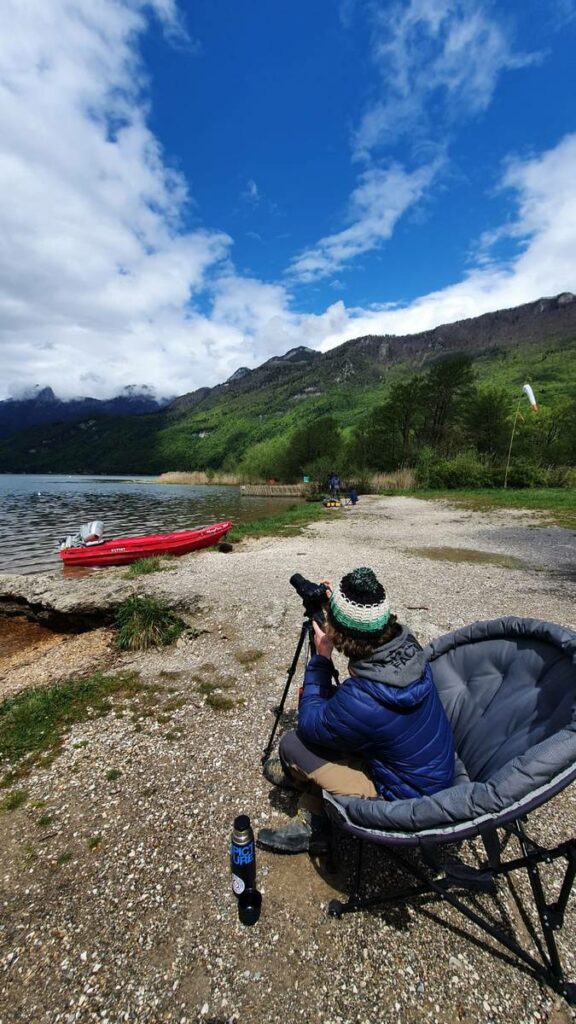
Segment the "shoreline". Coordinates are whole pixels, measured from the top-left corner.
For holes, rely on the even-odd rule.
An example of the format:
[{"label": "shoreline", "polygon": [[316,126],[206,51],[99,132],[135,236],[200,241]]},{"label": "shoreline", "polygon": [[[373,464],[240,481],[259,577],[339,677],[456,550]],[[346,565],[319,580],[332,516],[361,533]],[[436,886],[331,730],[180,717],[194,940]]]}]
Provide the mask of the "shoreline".
[{"label": "shoreline", "polygon": [[[253,929],[241,928],[229,886],[228,839],[233,817],[248,812],[256,829],[284,822],[293,806],[262,779],[260,762],[302,623],[302,603],[288,581],[295,571],[312,580],[336,579],[356,565],[371,564],[387,588],[393,608],[424,643],[467,622],[511,614],[545,618],[576,629],[576,583],[565,574],[573,543],[572,531],[549,527],[533,530],[540,514],[507,510],[477,513],[440,501],[362,496],[360,504],[333,519],[319,519],[295,535],[244,540],[228,554],[210,550],[183,557],[173,569],[133,581],[137,593],[151,593],[186,611],[197,632],[166,649],[130,654],[113,653],[108,639],[106,671],[135,671],[148,696],[114,701],[109,715],[73,725],[53,765],[37,765],[20,785],[29,794],[24,805],[0,816],[0,869],[12,906],[9,932],[0,935],[0,959],[8,966],[2,994],[14,1020],[50,1024],[59,1016],[87,1024],[97,1017],[151,1024],[208,1020],[238,1024],[278,1024],[300,1019],[316,1024],[450,1023],[456,1018],[463,1024],[570,1024],[575,1011],[528,975],[461,936],[461,921],[449,907],[380,910],[333,921],[326,916],[325,904],[350,886],[351,841],[343,840],[338,874],[330,875],[311,858],[257,853],[258,880],[263,896],[262,918]],[[572,786],[531,816],[532,832],[544,843],[573,835],[576,822],[576,787]],[[559,941],[570,979],[576,974],[574,899]],[[522,928],[507,889],[500,889],[498,901],[479,896],[497,914],[502,908],[515,928]],[[382,882],[394,875],[383,850],[371,848],[368,861]],[[300,665],[288,698],[283,727],[294,722]],[[38,663],[16,670],[22,682],[41,669]],[[221,710],[208,697],[222,693],[229,702]],[[445,557],[426,557],[421,549],[449,551]],[[472,864],[482,847],[468,843]],[[52,668],[62,662],[62,644]],[[96,650],[89,664],[100,665]]]}]

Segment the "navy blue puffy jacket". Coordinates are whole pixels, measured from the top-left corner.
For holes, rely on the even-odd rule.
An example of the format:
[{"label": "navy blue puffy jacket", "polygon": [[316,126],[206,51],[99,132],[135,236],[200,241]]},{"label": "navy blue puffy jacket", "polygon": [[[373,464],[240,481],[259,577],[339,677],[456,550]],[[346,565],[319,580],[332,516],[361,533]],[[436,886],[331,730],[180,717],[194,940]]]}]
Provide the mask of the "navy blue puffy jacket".
[{"label": "navy blue puffy jacket", "polygon": [[367,761],[378,793],[388,799],[412,798],[434,793],[453,784],[454,775],[454,742],[451,729],[437,692],[429,665],[425,667],[421,676],[413,682],[400,687],[362,677],[347,678],[337,689],[331,685],[331,662],[326,658],[317,654],[310,659],[305,673],[303,694],[300,701],[297,733],[304,743],[319,745],[344,755],[353,754]]}]

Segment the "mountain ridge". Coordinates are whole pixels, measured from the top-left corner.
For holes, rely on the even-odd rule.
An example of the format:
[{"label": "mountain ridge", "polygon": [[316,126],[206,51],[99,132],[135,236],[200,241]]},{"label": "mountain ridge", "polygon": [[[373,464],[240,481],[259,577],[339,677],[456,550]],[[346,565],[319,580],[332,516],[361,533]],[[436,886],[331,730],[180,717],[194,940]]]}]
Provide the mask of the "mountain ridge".
[{"label": "mountain ridge", "polygon": [[82,420],[86,417],[134,416],[148,414],[158,411],[166,405],[167,401],[156,399],[147,386],[127,385],[120,394],[109,399],[98,399],[88,396],[72,399],[60,399],[49,386],[37,386],[19,398],[10,398],[0,401],[0,438],[8,437],[24,429],[49,425],[59,422]]},{"label": "mountain ridge", "polygon": [[220,385],[200,388],[174,399],[160,411],[129,417],[90,419],[19,432],[0,445],[0,471],[157,473],[173,470],[234,468],[253,447],[285,444],[296,429],[330,415],[346,433],[385,400],[393,383],[430,369],[436,362],[462,356],[473,359],[479,383],[496,383],[512,394],[526,380],[536,385],[539,397],[545,402],[576,401],[576,297],[569,291],[519,306],[455,322],[410,335],[368,335],[351,339],[324,353],[300,345],[253,368],[241,367]]},{"label": "mountain ridge", "polygon": [[[337,385],[351,379],[355,372],[352,357],[360,352],[385,369],[412,357],[420,368],[435,357],[459,354],[473,354],[477,351],[495,350],[501,347],[514,348],[521,341],[524,346],[540,339],[544,329],[548,343],[560,340],[570,331],[576,331],[576,294],[564,292],[552,297],[543,297],[533,302],[464,319],[407,335],[366,335],[353,338],[323,353],[302,346],[291,350],[283,356],[275,356],[254,369],[240,368],[227,381],[212,388],[201,388],[174,399],[166,408],[171,413],[199,407],[205,400],[226,389],[239,393],[268,384],[274,377],[287,383],[306,364],[322,362],[326,367],[333,363],[342,365],[334,378]],[[295,353],[302,354],[300,358],[293,358]]]}]

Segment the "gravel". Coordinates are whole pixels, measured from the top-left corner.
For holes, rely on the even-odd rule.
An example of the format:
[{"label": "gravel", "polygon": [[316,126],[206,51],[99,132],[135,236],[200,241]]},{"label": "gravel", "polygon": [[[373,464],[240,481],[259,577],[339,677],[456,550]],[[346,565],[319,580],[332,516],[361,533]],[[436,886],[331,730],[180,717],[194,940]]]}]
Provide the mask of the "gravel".
[{"label": "gravel", "polygon": [[[161,594],[189,612],[194,631],[163,652],[119,656],[95,644],[93,667],[135,668],[150,688],[132,700],[116,698],[112,715],[73,726],[53,766],[35,769],[23,783],[30,795],[26,805],[0,816],[0,1024],[93,1022],[282,1024],[300,1020],[317,1024],[457,1022],[464,1024],[565,1024],[576,1019],[573,1009],[502,955],[493,955],[472,925],[435,900],[332,919],[325,914],[329,899],[349,891],[354,843],[342,836],[336,875],[306,856],[284,857],[258,851],[258,882],[263,895],[262,917],[252,929],[240,926],[230,884],[228,845],[233,817],[248,812],[255,828],[285,821],[294,810],[291,796],[274,792],[261,775],[260,762],[299,634],[303,607],[287,580],[296,571],[313,580],[335,579],[358,564],[370,564],[384,581],[398,615],[412,625],[422,642],[467,622],[504,615],[536,616],[576,628],[573,578],[574,534],[565,530],[535,527],[539,515],[515,512],[473,513],[440,502],[362,497],[360,505],[291,537],[245,542],[231,553],[203,552],[179,560],[175,570],[143,578],[141,592]],[[575,835],[576,791],[573,786],[530,817],[534,836],[548,845]],[[524,567],[431,560],[407,548],[449,547],[517,557]],[[523,936],[524,924],[504,883],[496,897],[469,897]],[[384,888],[402,880],[381,848],[367,850],[366,876]],[[576,980],[574,899],[558,939],[569,978]],[[53,678],[74,668],[77,652],[65,659],[66,644],[48,652]],[[17,677],[20,685],[50,678],[41,654]],[[294,722],[298,673],[289,696],[284,726]],[[230,710],[218,710],[208,703],[216,695],[235,702]],[[472,842],[465,854],[472,864],[483,852]],[[559,864],[550,868],[553,881],[559,880]]]}]

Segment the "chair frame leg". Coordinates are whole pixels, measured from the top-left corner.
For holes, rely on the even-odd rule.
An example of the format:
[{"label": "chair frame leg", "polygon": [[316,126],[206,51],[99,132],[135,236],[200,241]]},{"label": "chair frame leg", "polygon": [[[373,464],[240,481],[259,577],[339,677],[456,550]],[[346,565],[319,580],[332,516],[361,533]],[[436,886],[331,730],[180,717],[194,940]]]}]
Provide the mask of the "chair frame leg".
[{"label": "chair frame leg", "polygon": [[[576,984],[565,979],[554,934],[563,926],[565,912],[576,878],[576,839],[565,842],[550,850],[539,846],[528,837],[521,822],[517,821],[508,829],[517,836],[523,855],[503,862],[495,829],[483,837],[488,859],[480,868],[469,867],[459,862],[446,864],[431,878],[419,864],[410,861],[393,846],[387,846],[387,855],[419,883],[384,894],[361,897],[361,880],[364,839],[356,837],[358,849],[353,890],[346,903],[333,899],[328,906],[328,915],[339,918],[344,914],[409,900],[422,895],[436,894],[452,906],[530,968],[536,977],[547,984],[571,1005],[576,1005]],[[527,872],[546,950],[540,949],[541,959],[537,959],[501,929],[472,909],[449,890],[456,889],[495,893],[495,879],[522,869]],[[549,864],[562,857],[568,862],[556,902],[547,902],[539,869],[540,864]],[[432,848],[423,851],[426,863],[434,868],[438,867]],[[528,917],[526,909],[522,906],[520,911]]]}]

